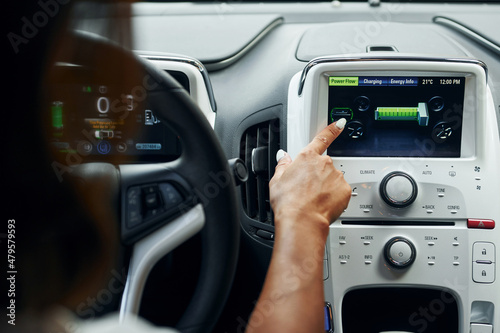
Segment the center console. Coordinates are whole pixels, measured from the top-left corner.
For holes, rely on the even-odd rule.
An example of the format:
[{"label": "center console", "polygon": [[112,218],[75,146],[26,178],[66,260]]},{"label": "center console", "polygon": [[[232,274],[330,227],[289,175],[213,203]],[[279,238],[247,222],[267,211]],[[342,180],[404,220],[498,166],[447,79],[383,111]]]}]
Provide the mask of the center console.
[{"label": "center console", "polygon": [[357,57],[329,57],[315,59],[292,78],[289,88],[287,123],[287,150],[293,158],[328,124],[343,118],[348,120],[343,133],[326,151],[352,188],[352,196],[348,207],[331,226],[324,259],[325,330],[332,332],[493,332],[500,329],[500,289],[499,280],[500,266],[496,262],[499,252],[500,231],[494,224],[500,222],[499,188],[500,144],[494,103],[487,83],[487,68],[482,62],[471,59],[453,59],[382,56],[372,57],[365,55]]}]

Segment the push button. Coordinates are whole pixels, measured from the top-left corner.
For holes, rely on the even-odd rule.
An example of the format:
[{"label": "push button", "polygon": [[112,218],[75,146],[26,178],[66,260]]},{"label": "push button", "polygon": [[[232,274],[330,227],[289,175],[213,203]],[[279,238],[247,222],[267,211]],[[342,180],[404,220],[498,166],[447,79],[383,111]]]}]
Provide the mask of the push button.
[{"label": "push button", "polygon": [[411,204],[415,200],[416,196],[416,184],[412,178],[408,175],[404,173],[391,173],[383,179],[381,186],[381,190],[382,198],[390,205],[394,207],[405,207]]},{"label": "push button", "polygon": [[161,204],[161,199],[159,196],[159,190],[157,185],[149,185],[142,188],[143,200],[144,208],[147,210],[158,208]]},{"label": "push button", "polygon": [[328,260],[323,260],[323,280],[327,280],[329,276]]},{"label": "push button", "polygon": [[494,229],[495,227],[495,221],[490,219],[468,219],[468,220],[467,224],[468,228],[489,229]]},{"label": "push button", "polygon": [[473,246],[473,262],[482,261],[495,262],[495,247],[493,243],[485,242],[475,242]]},{"label": "push button", "polygon": [[134,227],[142,222],[141,201],[141,191],[140,187],[136,186],[128,189],[126,194],[127,212],[126,211],[127,217],[127,223],[128,227]]},{"label": "push button", "polygon": [[411,258],[412,254],[412,250],[408,243],[402,242],[403,241],[398,241],[393,244],[390,248],[389,252],[391,257],[392,258],[398,262],[406,262]]},{"label": "push button", "polygon": [[179,208],[179,205],[183,203],[184,199],[182,195],[173,184],[166,182],[156,184],[150,184],[130,187],[127,191],[126,196],[126,222],[128,227],[132,228],[137,226],[159,216],[166,213],[173,208]]},{"label": "push button", "polygon": [[472,269],[473,273],[473,281],[479,283],[493,283],[495,280],[495,244],[488,242],[475,242],[473,245],[473,265]]},{"label": "push button", "polygon": [[184,199],[177,189],[171,184],[169,183],[159,183],[159,188],[165,201],[165,205],[167,210],[176,206],[177,206],[182,203]]},{"label": "push button", "polygon": [[147,219],[151,218],[163,213],[163,205],[161,196],[158,185],[153,184],[142,187],[142,199],[143,218]]},{"label": "push button", "polygon": [[474,262],[473,265],[473,278],[474,282],[481,283],[493,283],[495,279],[495,263],[487,264]]},{"label": "push button", "polygon": [[390,265],[396,268],[405,268],[409,266],[414,262],[416,255],[416,250],[412,242],[407,239],[403,237],[394,237],[386,243],[384,251],[385,258]]},{"label": "push button", "polygon": [[470,328],[470,333],[492,333],[493,331],[493,326],[489,324],[471,323]]},{"label": "push button", "polygon": [[158,193],[149,193],[151,194],[146,194],[144,197],[144,201],[145,205],[148,209],[152,209],[156,208],[160,205],[160,201],[158,195]]}]

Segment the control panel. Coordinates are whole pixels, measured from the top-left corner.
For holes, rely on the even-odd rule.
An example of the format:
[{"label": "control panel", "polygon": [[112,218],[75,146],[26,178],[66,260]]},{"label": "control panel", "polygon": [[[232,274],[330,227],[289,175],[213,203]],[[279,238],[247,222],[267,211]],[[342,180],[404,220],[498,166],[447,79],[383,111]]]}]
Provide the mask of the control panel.
[{"label": "control panel", "polygon": [[[120,80],[120,75],[111,75],[107,79],[99,78],[84,62],[69,66],[67,62],[58,62],[51,70],[52,93],[48,98],[46,117],[51,148],[53,152],[68,164],[75,159],[81,162],[110,162],[116,164],[143,162],[162,162],[174,160],[180,156],[182,148],[179,136],[157,118],[158,112],[146,96],[157,87],[148,75],[141,79],[139,85],[130,86]],[[210,81],[204,67],[198,60],[182,56],[157,56],[141,56],[155,66],[171,75],[189,94],[196,102],[212,127],[214,126],[216,106]]]},{"label": "control panel", "polygon": [[[362,54],[358,57],[330,57],[314,59],[291,79],[288,96],[287,151],[294,158],[324,126],[344,117],[347,121],[344,131],[326,151],[352,188],[350,204],[338,220],[332,223],[324,261],[325,302],[331,305],[331,332],[355,332],[366,329],[351,316],[351,304],[358,304],[360,311],[370,312],[385,331],[432,332],[454,332],[467,333],[473,329],[500,329],[500,295],[498,258],[500,231],[496,225],[500,220],[499,190],[500,142],[494,104],[487,82],[487,68],[482,62],[471,59],[448,59],[383,56],[375,58]],[[401,303],[398,309],[390,299]],[[378,304],[370,308],[363,308],[368,304]]]}]

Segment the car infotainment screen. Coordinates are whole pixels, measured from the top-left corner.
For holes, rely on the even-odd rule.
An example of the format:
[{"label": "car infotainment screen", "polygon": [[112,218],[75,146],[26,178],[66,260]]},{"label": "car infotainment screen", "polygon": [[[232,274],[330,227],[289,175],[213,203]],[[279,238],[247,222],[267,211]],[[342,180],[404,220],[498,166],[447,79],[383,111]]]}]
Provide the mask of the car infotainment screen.
[{"label": "car infotainment screen", "polygon": [[360,157],[460,157],[464,100],[465,77],[426,77],[404,76],[329,76],[328,81],[328,124],[346,117],[347,123],[343,132],[326,153],[331,156]]}]

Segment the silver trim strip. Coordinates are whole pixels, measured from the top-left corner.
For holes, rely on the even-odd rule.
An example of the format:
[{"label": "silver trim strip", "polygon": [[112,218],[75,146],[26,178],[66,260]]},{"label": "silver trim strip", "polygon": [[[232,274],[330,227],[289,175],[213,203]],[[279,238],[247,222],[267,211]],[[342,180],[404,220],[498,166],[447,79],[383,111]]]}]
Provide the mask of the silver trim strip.
[{"label": "silver trim strip", "polygon": [[500,55],[500,46],[491,41],[475,31],[460,23],[451,19],[445,17],[439,16],[433,17],[433,22],[447,27],[458,32],[475,41],[494,52],[498,55]]},{"label": "silver trim strip", "polygon": [[205,223],[205,217],[202,204],[198,204],[193,208],[173,221],[165,225],[153,233],[138,241],[134,246],[128,274],[120,308],[120,322],[127,320],[136,318],[139,312],[140,304],[144,287],[148,276],[152,268],[161,258],[194,235],[202,229]]},{"label": "silver trim strip", "polygon": [[361,56],[345,57],[339,56],[333,57],[319,57],[311,60],[305,67],[302,72],[299,84],[298,95],[301,96],[305,82],[308,73],[314,66],[325,63],[344,62],[363,62],[386,61],[405,61],[428,62],[442,62],[465,63],[478,65],[483,68],[487,78],[487,67],[485,63],[479,60],[463,58],[437,58],[429,57],[407,56],[379,56],[375,57],[372,55],[368,55],[365,57]]},{"label": "silver trim strip", "polygon": [[212,86],[207,70],[203,64],[197,59],[185,56],[175,55],[171,54],[159,55],[137,54],[142,58],[153,61],[168,61],[181,62],[193,66],[197,68],[201,74],[205,83],[211,107],[213,112],[217,112],[217,108]]}]

